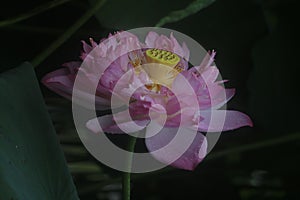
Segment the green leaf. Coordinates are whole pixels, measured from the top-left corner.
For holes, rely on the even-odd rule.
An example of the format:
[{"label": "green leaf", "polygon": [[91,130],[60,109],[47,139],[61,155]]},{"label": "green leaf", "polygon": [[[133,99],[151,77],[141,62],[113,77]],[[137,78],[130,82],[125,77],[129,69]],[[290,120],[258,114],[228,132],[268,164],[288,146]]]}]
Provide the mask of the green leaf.
[{"label": "green leaf", "polygon": [[161,19],[156,25],[158,27],[160,27],[166,24],[167,23],[176,22],[185,18],[189,16],[198,12],[204,8],[205,8],[214,2],[216,0],[196,0],[190,4],[185,8],[180,10],[174,11],[170,13],[166,16]]},{"label": "green leaf", "polygon": [[4,73],[0,74],[0,166],[0,199],[39,200],[62,200],[79,199],[60,146],[49,116],[47,112],[33,68],[29,63],[25,63],[20,66]]}]

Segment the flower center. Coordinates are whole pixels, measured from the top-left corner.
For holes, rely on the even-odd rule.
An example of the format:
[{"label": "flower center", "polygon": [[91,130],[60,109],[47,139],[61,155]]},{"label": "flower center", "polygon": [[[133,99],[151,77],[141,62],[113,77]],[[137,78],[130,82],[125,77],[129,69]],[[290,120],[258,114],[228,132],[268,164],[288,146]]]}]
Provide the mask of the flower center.
[{"label": "flower center", "polygon": [[146,50],[146,56],[149,63],[158,63],[170,66],[170,67],[174,67],[178,64],[180,60],[179,56],[171,52],[165,50],[155,49],[150,49]]},{"label": "flower center", "polygon": [[141,67],[145,70],[149,77],[154,83],[146,86],[148,89],[157,92],[159,92],[161,88],[161,84],[169,88],[171,88],[173,82],[176,77],[183,69],[180,65],[180,57],[177,55],[171,52],[165,50],[155,49],[149,49],[145,52],[146,56],[147,64],[145,64]]}]

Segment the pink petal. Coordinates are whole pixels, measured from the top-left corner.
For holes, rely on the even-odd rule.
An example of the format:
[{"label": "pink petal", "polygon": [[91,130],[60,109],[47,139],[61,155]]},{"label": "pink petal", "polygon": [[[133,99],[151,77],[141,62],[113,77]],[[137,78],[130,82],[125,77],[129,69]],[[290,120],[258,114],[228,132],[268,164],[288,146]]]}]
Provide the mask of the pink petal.
[{"label": "pink petal", "polygon": [[66,98],[71,99],[72,93],[73,84],[69,78],[67,77],[69,73],[69,70],[65,68],[61,68],[63,69],[56,70],[50,73],[49,72],[46,76],[45,75],[41,81],[43,84],[51,90]]},{"label": "pink petal", "polygon": [[68,74],[66,75],[57,75],[49,77],[46,78],[48,79],[44,79],[41,81],[47,85],[48,84],[55,83],[59,83],[64,86],[72,89],[73,87],[75,75],[72,75]]},{"label": "pink petal", "polygon": [[252,128],[253,124],[251,120],[247,115],[237,111],[219,110],[212,110],[210,111],[200,111],[200,116],[204,119],[200,122],[198,130],[204,132],[216,132],[232,130],[245,126],[251,126]]},{"label": "pink petal", "polygon": [[100,97],[101,96],[94,96],[94,95],[87,92],[81,91],[82,90],[73,89],[73,95],[72,100],[76,103],[88,109],[104,110],[108,110],[110,107],[110,102],[108,99]]},{"label": "pink petal", "polygon": [[101,117],[100,117],[89,120],[86,124],[86,127],[91,131],[95,133],[102,133],[104,130],[104,132],[115,133],[123,133],[123,131],[118,128],[113,120],[113,116],[111,115],[106,115]]},{"label": "pink petal", "polygon": [[195,67],[201,72],[202,72],[212,65],[213,61],[214,63],[214,60],[216,53],[214,50],[210,53],[209,51],[206,55],[199,66]]},{"label": "pink petal", "polygon": [[111,115],[107,115],[96,118],[90,120],[86,123],[86,127],[91,131],[95,133],[107,132],[108,133],[114,134],[133,133],[141,130],[147,125],[148,121],[149,120],[145,120],[137,121],[129,120],[126,118],[128,121],[125,120],[117,124],[115,120],[115,118],[120,118],[125,113],[122,113],[118,114],[114,115],[116,116]]},{"label": "pink petal", "polygon": [[184,57],[188,62],[189,60],[190,52],[185,42],[183,42],[182,47],[184,54],[183,58]]},{"label": "pink petal", "polygon": [[173,35],[173,31],[170,35],[170,39],[173,44],[173,48],[172,50],[173,52],[181,57],[184,57],[185,55],[185,51],[184,53],[182,48],[176,39]]},{"label": "pink petal", "polygon": [[[186,135],[184,137],[190,138],[192,142],[188,148],[182,153],[180,152],[179,156],[174,154],[178,154],[178,149],[181,149],[184,142],[181,140],[176,143],[170,147],[165,146],[169,144],[174,138],[178,128],[170,128],[164,127],[159,133],[152,137],[146,139],[146,145],[149,151],[153,157],[163,163],[168,164],[174,167],[187,170],[194,170],[197,165],[201,162],[206,155],[207,147],[207,141],[205,136],[200,133],[192,133],[186,132]],[[197,135],[190,135],[195,134]]]},{"label": "pink petal", "polygon": [[169,51],[174,52],[173,49],[174,46],[172,42],[168,37],[164,35],[160,35],[160,37],[156,40],[155,47],[155,48],[162,49]]},{"label": "pink petal", "polygon": [[77,61],[70,61],[72,62],[68,62],[61,65],[68,68],[67,69],[70,71],[71,74],[75,74],[78,70],[79,66],[80,68],[81,62]]},{"label": "pink petal", "polygon": [[217,67],[213,66],[210,66],[212,67],[209,67],[204,71],[201,73],[202,78],[206,81],[206,83],[210,84],[208,83],[214,83],[216,80],[219,74],[219,71]]},{"label": "pink petal", "polygon": [[159,35],[155,32],[151,31],[151,33],[150,31],[146,37],[145,42],[147,46],[145,47],[150,48],[155,48],[155,41],[158,39]]},{"label": "pink petal", "polygon": [[[60,69],[52,72],[48,74],[42,79],[42,83],[51,90],[60,95],[72,101],[73,87],[75,76],[75,74],[69,74],[69,73],[68,69],[64,68]],[[96,109],[101,110],[106,110],[110,104],[110,102],[108,99],[93,95],[83,91],[76,90],[76,93],[78,98],[76,98],[76,103],[79,103],[85,107],[90,109],[94,108],[94,104],[96,104]],[[95,99],[95,102],[92,100]]]},{"label": "pink petal", "polygon": [[188,48],[184,42],[181,47],[177,40],[173,35],[173,31],[170,35],[170,39],[173,44],[173,48],[172,51],[178,55],[183,58],[187,61],[189,60],[189,56],[190,52]]},{"label": "pink petal", "polygon": [[[98,46],[99,45],[95,42],[94,41],[91,37],[90,40],[89,38],[91,46],[84,41],[83,40],[81,41],[83,46],[83,51],[80,57],[81,57],[82,60],[84,60],[87,56],[94,48]],[[99,52],[99,47],[98,50]],[[99,56],[101,55],[100,53]]]},{"label": "pink petal", "polygon": [[82,41],[83,51],[88,54],[89,53],[92,51],[93,47],[88,44],[84,41],[82,39],[81,43]]},{"label": "pink petal", "polygon": [[172,87],[179,91],[179,92],[188,96],[191,96],[191,92],[188,91],[188,87],[184,87],[185,80],[187,80],[190,86],[193,88],[196,95],[197,96],[200,109],[204,110],[212,107],[216,109],[220,108],[226,103],[233,97],[235,93],[235,89],[225,89],[220,83],[215,81],[219,73],[218,69],[215,67],[210,67],[200,75],[195,71],[195,67],[190,70],[182,72],[181,74],[184,78],[177,76],[174,81]]},{"label": "pink petal", "polygon": [[[224,89],[226,90],[219,93],[220,94],[215,95],[213,99],[211,101],[211,107],[216,110],[217,109],[221,108],[224,105],[229,101],[231,100],[234,95],[236,90],[233,88],[229,89]],[[225,92],[225,95],[224,93]]]}]

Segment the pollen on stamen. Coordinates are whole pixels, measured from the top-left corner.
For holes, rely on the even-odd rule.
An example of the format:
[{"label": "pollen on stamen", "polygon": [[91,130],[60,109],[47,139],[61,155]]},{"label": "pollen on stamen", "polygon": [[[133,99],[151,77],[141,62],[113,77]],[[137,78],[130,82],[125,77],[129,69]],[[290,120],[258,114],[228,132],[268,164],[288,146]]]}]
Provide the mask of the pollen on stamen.
[{"label": "pollen on stamen", "polygon": [[128,56],[131,64],[132,64],[132,66],[136,68],[137,67],[143,64],[143,60],[141,59],[144,59],[140,56],[139,55],[139,54],[135,52],[131,52]]}]

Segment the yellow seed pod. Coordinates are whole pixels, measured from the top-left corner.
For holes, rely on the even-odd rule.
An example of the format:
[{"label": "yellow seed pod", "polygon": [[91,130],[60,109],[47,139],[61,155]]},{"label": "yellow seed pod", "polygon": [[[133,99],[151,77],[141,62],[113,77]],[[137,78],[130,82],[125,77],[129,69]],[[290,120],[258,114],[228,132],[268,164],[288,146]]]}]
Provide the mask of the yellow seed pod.
[{"label": "yellow seed pod", "polygon": [[149,63],[159,63],[165,65],[167,65],[171,67],[175,67],[179,62],[180,61],[180,57],[177,55],[171,52],[165,50],[155,49],[150,49],[146,50],[146,56]]}]

